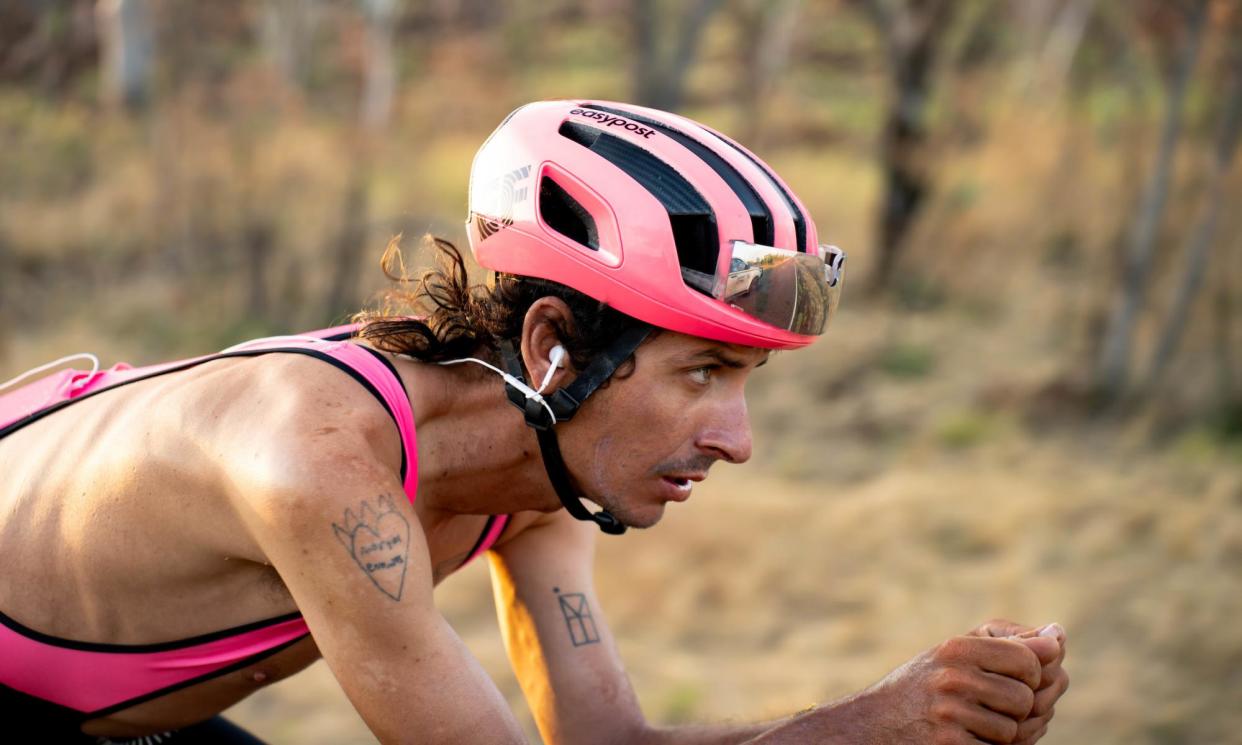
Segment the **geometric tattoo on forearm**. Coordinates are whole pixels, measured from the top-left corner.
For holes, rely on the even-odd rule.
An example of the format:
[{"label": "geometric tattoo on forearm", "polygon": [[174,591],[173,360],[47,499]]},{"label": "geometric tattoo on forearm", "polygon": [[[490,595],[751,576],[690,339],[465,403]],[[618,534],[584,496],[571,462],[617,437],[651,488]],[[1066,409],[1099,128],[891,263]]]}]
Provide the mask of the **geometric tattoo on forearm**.
[{"label": "geometric tattoo on forearm", "polygon": [[375,586],[394,601],[400,601],[407,566],[410,527],[408,522],[395,508],[389,495],[378,496],[378,508],[374,511],[365,499],[358,516],[350,508],[345,511],[344,526],[333,523],[334,533],[359,567]]},{"label": "geometric tattoo on forearm", "polygon": [[576,647],[600,642],[600,638],[585,595],[581,593],[569,593],[561,594],[559,588],[554,586],[553,590],[557,595],[560,608],[565,619],[572,643]]}]

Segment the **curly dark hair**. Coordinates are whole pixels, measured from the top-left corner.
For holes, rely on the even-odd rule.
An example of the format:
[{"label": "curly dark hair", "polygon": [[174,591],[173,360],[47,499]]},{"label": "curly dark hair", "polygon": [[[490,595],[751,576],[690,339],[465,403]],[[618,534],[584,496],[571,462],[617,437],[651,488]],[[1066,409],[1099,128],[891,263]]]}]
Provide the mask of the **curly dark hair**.
[{"label": "curly dark hair", "polygon": [[[542,279],[497,273],[485,284],[471,284],[466,259],[452,242],[429,234],[423,237],[422,246],[435,252],[435,266],[412,277],[407,274],[397,235],[388,244],[380,260],[383,273],[398,285],[380,294],[381,308],[357,312],[352,320],[360,325],[357,335],[383,351],[407,355],[423,362],[437,362],[478,355],[496,362],[500,341],[520,339],[526,312],[537,299],[550,296],[564,301],[572,313],[572,324],[557,324],[555,331],[574,366],[580,370],[625,330],[643,323],[561,283]],[[618,373],[625,376],[632,368],[632,357]]]}]

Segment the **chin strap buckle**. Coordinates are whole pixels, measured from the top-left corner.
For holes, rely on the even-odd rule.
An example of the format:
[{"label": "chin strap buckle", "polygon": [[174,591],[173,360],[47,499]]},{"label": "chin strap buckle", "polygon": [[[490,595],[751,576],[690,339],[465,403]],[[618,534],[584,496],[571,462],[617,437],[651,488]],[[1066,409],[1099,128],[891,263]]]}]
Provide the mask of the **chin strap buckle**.
[{"label": "chin strap buckle", "polygon": [[592,515],[590,519],[594,521],[605,534],[614,535],[620,535],[626,532],[627,526],[621,523],[617,518],[607,511],[601,511]]}]

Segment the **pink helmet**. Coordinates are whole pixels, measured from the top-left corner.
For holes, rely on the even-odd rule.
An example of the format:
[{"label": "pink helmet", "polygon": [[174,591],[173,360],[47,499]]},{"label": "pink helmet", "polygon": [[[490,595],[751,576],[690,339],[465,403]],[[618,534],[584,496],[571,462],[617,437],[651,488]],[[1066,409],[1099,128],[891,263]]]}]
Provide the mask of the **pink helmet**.
[{"label": "pink helmet", "polygon": [[526,105],[509,114],[475,156],[471,174],[467,229],[474,256],[481,266],[503,273],[537,277],[561,283],[653,326],[720,341],[764,348],[794,348],[808,345],[822,332],[836,306],[843,277],[844,254],[832,246],[818,246],[816,228],[801,202],[768,166],[732,140],[688,118],[648,108],[601,101],[546,101]]}]

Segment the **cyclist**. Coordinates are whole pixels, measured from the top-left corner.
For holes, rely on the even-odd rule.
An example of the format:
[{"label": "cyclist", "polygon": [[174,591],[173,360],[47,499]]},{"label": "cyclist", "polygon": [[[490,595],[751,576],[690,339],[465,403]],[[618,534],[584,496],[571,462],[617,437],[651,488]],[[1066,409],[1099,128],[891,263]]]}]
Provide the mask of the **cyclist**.
[{"label": "cyclist", "polygon": [[[595,535],[655,525],[669,502],[684,502],[715,461],[744,462],[752,449],[742,384],[773,350],[803,347],[823,331],[838,304],[845,255],[821,244],[804,206],[768,166],[729,138],[681,116],[610,102],[552,101],[519,107],[486,140],[472,166],[468,231],[476,262],[494,272],[487,286],[470,286],[463,258],[449,242],[435,241],[443,261],[404,293],[421,315],[393,310],[360,314],[354,326],[254,341],[214,355],[139,369],[65,371],[0,395],[0,700],[7,722],[55,742],[257,742],[217,716],[229,705],[323,657],[360,715],[382,742],[519,743],[523,735],[501,695],[433,605],[433,587],[472,558],[488,551],[507,650],[545,741],[552,743],[1034,742],[1041,737],[1065,686],[1063,631],[994,621],[930,649],[861,694],[776,722],[658,729],[644,721],[592,587]],[[403,278],[399,249],[385,253],[386,271]]]}]

